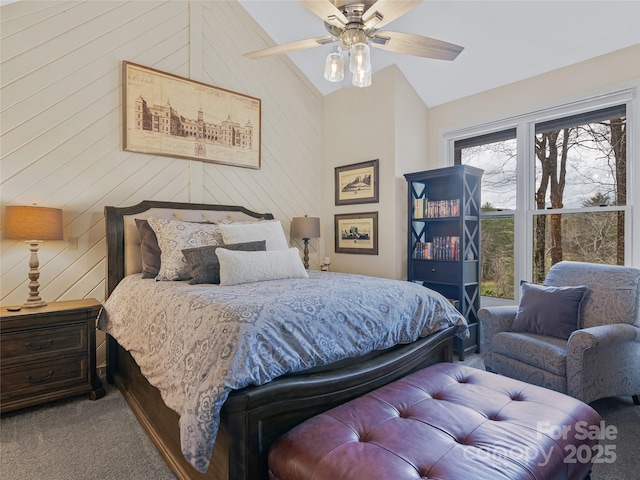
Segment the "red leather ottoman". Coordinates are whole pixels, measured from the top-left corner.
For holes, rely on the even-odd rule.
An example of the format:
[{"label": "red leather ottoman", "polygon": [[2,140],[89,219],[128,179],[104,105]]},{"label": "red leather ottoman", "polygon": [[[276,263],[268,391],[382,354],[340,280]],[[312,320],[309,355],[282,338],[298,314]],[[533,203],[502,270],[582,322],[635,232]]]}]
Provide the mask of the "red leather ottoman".
[{"label": "red leather ottoman", "polygon": [[581,479],[588,478],[598,438],[601,418],[593,409],[575,398],[516,380],[460,365],[442,363],[431,366],[314,417],[297,426],[274,443],[269,453],[269,475],[272,480],[361,480],[448,479],[452,480]]}]

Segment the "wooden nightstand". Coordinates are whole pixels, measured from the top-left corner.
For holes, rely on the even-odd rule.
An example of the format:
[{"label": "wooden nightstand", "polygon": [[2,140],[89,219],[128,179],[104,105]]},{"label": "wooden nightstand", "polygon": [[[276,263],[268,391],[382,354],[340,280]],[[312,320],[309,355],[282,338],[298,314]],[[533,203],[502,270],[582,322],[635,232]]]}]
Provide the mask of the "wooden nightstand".
[{"label": "wooden nightstand", "polygon": [[89,399],[95,400],[104,396],[105,392],[96,370],[96,351],[95,328],[96,320],[102,305],[95,299],[81,300],[54,302],[42,307],[26,308],[16,312],[8,311],[6,307],[0,308],[0,357],[2,362],[0,366],[0,413],[89,392]]}]

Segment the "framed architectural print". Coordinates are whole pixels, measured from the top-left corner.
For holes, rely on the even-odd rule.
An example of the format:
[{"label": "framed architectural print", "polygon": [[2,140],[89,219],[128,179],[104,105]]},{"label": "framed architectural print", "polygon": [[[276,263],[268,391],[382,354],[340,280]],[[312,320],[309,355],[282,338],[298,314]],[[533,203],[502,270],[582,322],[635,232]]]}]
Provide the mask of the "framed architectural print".
[{"label": "framed architectural print", "polygon": [[366,213],[346,214],[335,215],[335,253],[341,253],[378,255],[378,212],[370,212]]},{"label": "framed architectural print", "polygon": [[379,159],[338,167],[335,168],[335,205],[348,205],[353,204],[376,203],[379,201]]},{"label": "framed architectural print", "polygon": [[259,99],[125,61],[123,67],[123,150],[149,154],[176,157],[257,169],[261,167],[261,100]]}]

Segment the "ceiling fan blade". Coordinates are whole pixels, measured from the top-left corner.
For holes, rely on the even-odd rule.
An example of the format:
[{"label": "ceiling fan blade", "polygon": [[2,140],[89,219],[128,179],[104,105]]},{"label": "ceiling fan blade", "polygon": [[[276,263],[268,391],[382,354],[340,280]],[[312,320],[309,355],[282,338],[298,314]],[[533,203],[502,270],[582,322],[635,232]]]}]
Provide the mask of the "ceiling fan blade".
[{"label": "ceiling fan blade", "polygon": [[322,36],[313,38],[270,47],[263,49],[243,54],[246,57],[252,59],[256,59],[270,56],[283,54],[292,52],[311,48],[336,42],[338,39],[332,36]]},{"label": "ceiling fan blade", "polygon": [[346,25],[348,21],[345,15],[329,0],[302,0],[302,2],[306,8],[326,22],[337,27],[342,27]]},{"label": "ceiling fan blade", "polygon": [[454,60],[464,48],[460,46],[439,40],[418,35],[398,32],[385,31],[377,33],[372,39],[371,45],[379,49],[399,53],[444,60]]},{"label": "ceiling fan blade", "polygon": [[367,29],[372,28],[378,29],[401,16],[419,4],[422,0],[378,0],[363,14],[362,18]]}]

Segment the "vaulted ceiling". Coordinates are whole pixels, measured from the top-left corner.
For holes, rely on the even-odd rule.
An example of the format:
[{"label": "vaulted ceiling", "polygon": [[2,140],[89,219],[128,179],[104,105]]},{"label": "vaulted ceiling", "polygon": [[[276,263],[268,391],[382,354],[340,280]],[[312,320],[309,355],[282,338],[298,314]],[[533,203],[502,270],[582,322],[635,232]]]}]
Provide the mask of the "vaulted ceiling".
[{"label": "vaulted ceiling", "polygon": [[[464,51],[452,62],[411,56],[372,49],[372,65],[374,73],[395,63],[425,103],[430,107],[527,78],[640,43],[640,1],[579,1],[540,0],[536,1],[425,0],[401,17],[384,26],[382,30],[411,33],[439,39],[465,47]],[[273,46],[327,34],[322,21],[296,0],[238,0],[273,40]],[[350,85],[348,78],[336,85],[323,79],[324,60],[331,47],[326,45],[288,54],[290,58],[323,95]],[[334,0],[337,4],[352,3],[345,0]],[[270,61],[266,58],[251,61]]]}]

